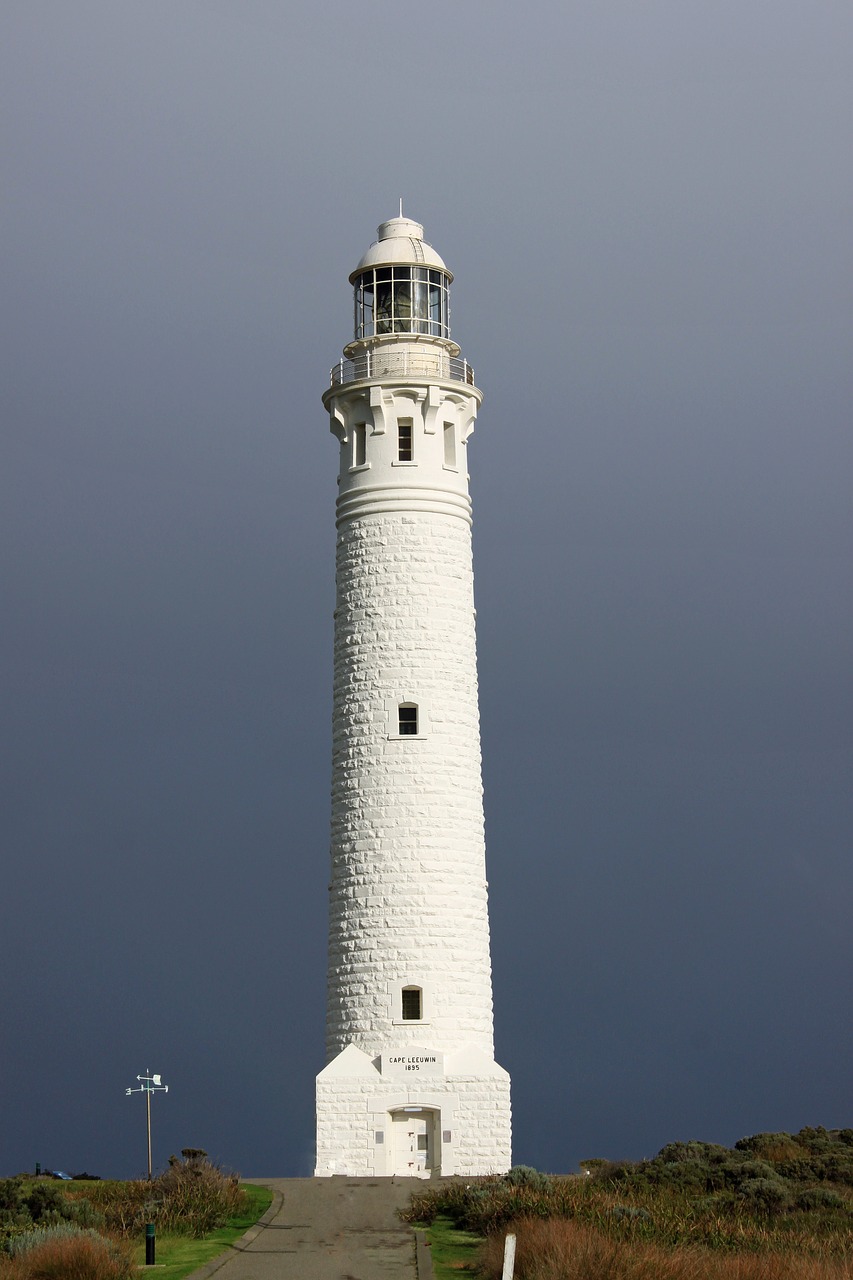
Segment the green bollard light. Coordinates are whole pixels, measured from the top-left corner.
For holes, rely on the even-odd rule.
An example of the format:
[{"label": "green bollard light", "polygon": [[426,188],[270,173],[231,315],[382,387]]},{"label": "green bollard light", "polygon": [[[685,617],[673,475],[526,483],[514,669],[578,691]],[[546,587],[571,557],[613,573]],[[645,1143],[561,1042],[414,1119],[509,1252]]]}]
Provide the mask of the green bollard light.
[{"label": "green bollard light", "polygon": [[155,1249],[156,1245],[155,1238],[155,1227],[154,1223],[147,1223],[145,1229],[145,1266],[155,1266]]}]

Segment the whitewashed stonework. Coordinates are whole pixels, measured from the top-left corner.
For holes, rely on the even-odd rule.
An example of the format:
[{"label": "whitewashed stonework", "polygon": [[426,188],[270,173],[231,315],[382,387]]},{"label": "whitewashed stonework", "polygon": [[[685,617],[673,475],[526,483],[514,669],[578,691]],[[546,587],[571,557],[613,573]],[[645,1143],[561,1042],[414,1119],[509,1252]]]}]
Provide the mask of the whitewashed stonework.
[{"label": "whitewashed stonework", "polygon": [[331,873],[326,1067],[317,1078],[317,1175],[471,1175],[504,1171],[511,1165],[509,1074],[494,1062],[467,451],[481,395],[448,330],[449,271],[424,239],[420,225],[402,217],[387,222],[351,277],[356,296],[356,332],[324,398],[340,448],[335,629]]}]

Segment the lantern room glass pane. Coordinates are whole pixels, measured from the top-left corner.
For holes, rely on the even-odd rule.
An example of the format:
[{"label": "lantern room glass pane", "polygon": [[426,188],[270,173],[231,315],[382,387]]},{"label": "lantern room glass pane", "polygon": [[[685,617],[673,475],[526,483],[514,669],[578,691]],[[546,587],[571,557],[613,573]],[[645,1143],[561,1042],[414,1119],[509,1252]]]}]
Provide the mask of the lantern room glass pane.
[{"label": "lantern room glass pane", "polygon": [[379,334],[392,332],[393,326],[392,284],[390,280],[380,282],[377,278],[376,287],[375,318],[375,332]]},{"label": "lantern room glass pane", "polygon": [[412,306],[412,285],[410,269],[395,268],[393,318],[396,322],[394,326],[395,331],[411,332]]},{"label": "lantern room glass pane", "polygon": [[361,338],[394,333],[419,333],[437,337],[449,337],[447,278],[441,271],[406,265],[394,267],[381,267],[364,273],[355,281],[355,337]]},{"label": "lantern room glass pane", "polygon": [[414,268],[412,274],[412,296],[414,328],[416,332],[429,333],[429,313],[428,272],[421,268]]}]

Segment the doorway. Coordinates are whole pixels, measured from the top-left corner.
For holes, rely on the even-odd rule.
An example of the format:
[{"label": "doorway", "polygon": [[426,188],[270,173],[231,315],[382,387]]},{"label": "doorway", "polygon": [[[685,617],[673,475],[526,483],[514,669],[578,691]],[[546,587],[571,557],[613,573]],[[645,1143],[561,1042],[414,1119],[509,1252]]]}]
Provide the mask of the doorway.
[{"label": "doorway", "polygon": [[391,1115],[393,1140],[393,1171],[395,1176],[410,1176],[427,1178],[441,1166],[436,1148],[436,1135],[438,1131],[437,1112],[424,1108],[412,1107],[394,1111]]}]

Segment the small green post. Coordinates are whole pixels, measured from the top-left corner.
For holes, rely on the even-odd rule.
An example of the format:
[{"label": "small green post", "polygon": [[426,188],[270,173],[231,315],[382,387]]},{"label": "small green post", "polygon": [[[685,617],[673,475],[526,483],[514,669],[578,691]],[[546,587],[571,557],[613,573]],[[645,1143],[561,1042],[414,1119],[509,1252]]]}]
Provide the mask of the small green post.
[{"label": "small green post", "polygon": [[155,1266],[155,1261],[156,1242],[155,1239],[155,1227],[154,1223],[147,1223],[145,1229],[145,1266]]}]

